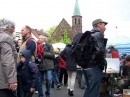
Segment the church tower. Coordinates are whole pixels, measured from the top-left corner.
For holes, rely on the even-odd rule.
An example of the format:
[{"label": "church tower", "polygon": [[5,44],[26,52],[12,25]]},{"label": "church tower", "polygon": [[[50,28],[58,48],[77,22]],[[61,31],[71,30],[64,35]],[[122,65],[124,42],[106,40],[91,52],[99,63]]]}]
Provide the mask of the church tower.
[{"label": "church tower", "polygon": [[82,16],[81,16],[79,7],[78,0],[76,0],[76,1],[73,14],[72,19],[72,28],[75,32],[76,34],[80,32],[82,32]]}]

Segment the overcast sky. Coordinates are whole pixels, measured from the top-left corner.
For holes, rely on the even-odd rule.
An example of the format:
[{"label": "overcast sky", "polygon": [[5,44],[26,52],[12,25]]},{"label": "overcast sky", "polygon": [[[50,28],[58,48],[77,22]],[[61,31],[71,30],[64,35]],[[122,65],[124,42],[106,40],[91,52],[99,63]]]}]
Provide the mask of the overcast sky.
[{"label": "overcast sky", "polygon": [[[76,0],[1,0],[0,9],[0,18],[7,18],[13,20],[16,24],[16,31],[20,31],[23,25],[28,25],[33,28],[40,29],[48,30],[51,27],[59,24],[62,19],[65,18],[70,25],[72,25],[72,17]],[[121,35],[128,36],[130,37],[130,4],[130,0],[78,0],[81,14],[82,16],[83,28],[83,32],[86,30],[91,30],[92,28],[92,21],[95,19],[100,18],[108,22],[108,24],[106,27],[107,29],[105,33],[105,37],[113,37],[117,35]],[[117,30],[116,28],[117,25]]]}]

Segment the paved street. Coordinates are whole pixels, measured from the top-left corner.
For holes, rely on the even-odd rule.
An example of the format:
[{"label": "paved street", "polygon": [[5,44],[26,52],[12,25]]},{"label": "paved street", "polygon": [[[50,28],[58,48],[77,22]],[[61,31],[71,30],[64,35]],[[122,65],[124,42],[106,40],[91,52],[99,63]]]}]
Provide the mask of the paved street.
[{"label": "paved street", "polygon": [[[55,86],[55,88],[51,88],[51,93],[50,97],[70,97],[68,94],[67,86],[62,85],[61,88],[62,86],[61,90],[57,90]],[[83,97],[83,96],[85,89],[80,89],[78,85],[77,78],[76,81],[74,93],[74,96],[72,97]],[[45,94],[45,89],[46,91],[45,87],[45,84],[43,84],[43,90]],[[107,95],[107,94],[103,96],[99,96],[102,97],[111,97]],[[33,97],[38,97],[38,94],[34,94]],[[45,95],[44,97],[46,97]]]},{"label": "paved street", "polygon": [[[55,88],[51,88],[51,93],[50,97],[70,97],[68,94],[67,86],[62,85],[61,88],[61,90],[57,90],[55,86]],[[77,78],[76,81],[74,93],[74,96],[72,97],[83,97],[84,91],[84,89],[80,89],[77,82]],[[43,90],[45,94],[45,89],[46,91],[45,87],[45,84],[43,84]],[[33,97],[38,97],[38,95],[36,94],[34,94]]]}]

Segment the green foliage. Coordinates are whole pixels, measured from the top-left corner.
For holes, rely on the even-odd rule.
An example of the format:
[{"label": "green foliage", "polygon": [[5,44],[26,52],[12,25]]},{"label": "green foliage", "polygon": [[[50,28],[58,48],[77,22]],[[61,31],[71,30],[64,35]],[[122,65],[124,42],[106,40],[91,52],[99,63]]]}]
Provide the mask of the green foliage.
[{"label": "green foliage", "polygon": [[50,28],[50,29],[44,32],[47,34],[48,34],[49,38],[48,37],[48,42],[52,44],[56,43],[61,42],[65,44],[70,44],[71,42],[70,38],[68,38],[68,31],[66,30],[64,30],[63,34],[63,38],[60,40],[52,39],[51,36],[57,27],[58,26],[54,26]]},{"label": "green foliage", "polygon": [[50,29],[45,31],[46,35],[47,34],[50,38],[51,36],[57,27],[58,26],[52,26]]},{"label": "green foliage", "polygon": [[71,42],[70,38],[68,38],[68,31],[66,30],[65,29],[63,33],[64,33],[62,40],[60,41],[65,44],[70,44]]},{"label": "green foliage", "polygon": [[50,27],[50,29],[43,32],[45,33],[49,36],[47,42],[52,43],[50,44],[57,43],[57,40],[52,39],[51,36],[57,27],[58,26],[54,26]]},{"label": "green foliage", "polygon": [[53,44],[58,42],[59,41],[49,38],[48,38],[47,42]]}]

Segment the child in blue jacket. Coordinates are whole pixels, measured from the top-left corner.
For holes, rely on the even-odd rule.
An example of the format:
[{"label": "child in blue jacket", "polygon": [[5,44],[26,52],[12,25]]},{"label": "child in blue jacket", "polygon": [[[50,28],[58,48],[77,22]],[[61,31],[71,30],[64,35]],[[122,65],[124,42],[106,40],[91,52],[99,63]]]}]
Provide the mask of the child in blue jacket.
[{"label": "child in blue jacket", "polygon": [[38,78],[38,68],[36,64],[31,61],[31,54],[30,50],[24,50],[21,54],[20,52],[20,57],[21,61],[17,65],[18,78],[20,78],[20,82],[22,90],[22,97],[32,97],[33,94],[35,90],[37,84]]}]

